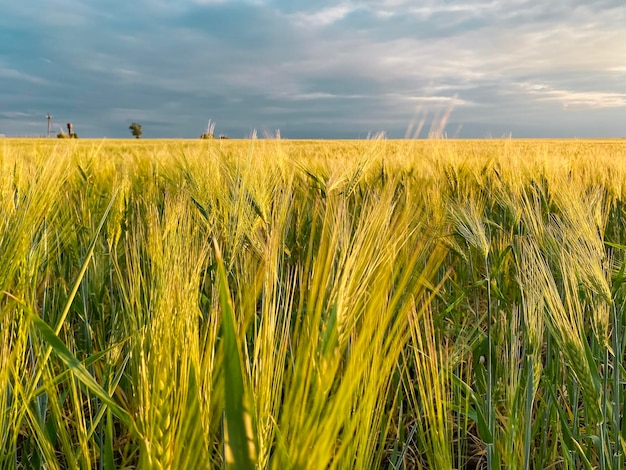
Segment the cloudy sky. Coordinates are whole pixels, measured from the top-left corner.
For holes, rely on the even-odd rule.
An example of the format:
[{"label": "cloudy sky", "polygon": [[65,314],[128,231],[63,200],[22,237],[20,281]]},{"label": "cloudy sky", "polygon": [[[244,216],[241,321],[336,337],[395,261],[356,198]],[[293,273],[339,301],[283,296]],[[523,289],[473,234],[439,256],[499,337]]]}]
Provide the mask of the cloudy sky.
[{"label": "cloudy sky", "polygon": [[361,1],[255,0],[0,0],[0,135],[33,135],[46,133],[46,113],[51,113],[56,127],[71,121],[79,137],[130,137],[129,124],[134,121],[142,123],[145,137],[197,137],[206,129],[208,118],[216,122],[215,133],[244,138],[257,128],[259,136],[279,132],[286,138],[365,138],[370,133],[385,131],[389,137],[425,137],[432,133],[456,137],[626,137],[626,3],[622,0],[428,0],[424,1],[382,0]]}]

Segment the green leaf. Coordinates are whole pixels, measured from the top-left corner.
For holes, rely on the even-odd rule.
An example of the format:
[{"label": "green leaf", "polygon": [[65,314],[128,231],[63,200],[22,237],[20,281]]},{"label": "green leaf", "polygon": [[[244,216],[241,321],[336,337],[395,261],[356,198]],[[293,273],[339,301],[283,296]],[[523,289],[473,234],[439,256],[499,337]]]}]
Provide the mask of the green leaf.
[{"label": "green leaf", "polygon": [[205,221],[209,221],[209,216],[208,212],[203,205],[198,202],[192,195],[191,197],[192,201],[203,217]]},{"label": "green leaf", "polygon": [[610,247],[622,250],[626,250],[626,245],[624,245],[612,242],[605,241],[604,244],[610,246]]},{"label": "green leaf", "polygon": [[477,419],[476,423],[479,431],[480,436],[485,444],[489,445],[494,443],[493,437],[492,435],[484,413],[482,407],[478,406],[476,408],[476,415]]},{"label": "green leaf", "polygon": [[476,395],[470,386],[454,374],[451,379],[466,393],[473,405],[473,408],[470,407],[466,412],[461,408],[453,406],[453,409],[466,415],[470,419],[475,422],[478,428],[480,436],[484,443],[488,445],[494,443],[494,439],[487,422],[483,407],[485,407],[485,400]]},{"label": "green leaf", "polygon": [[113,449],[113,422],[111,410],[107,410],[107,418],[105,432],[104,454],[103,458],[104,468],[109,469],[116,469]]},{"label": "green leaf", "polygon": [[122,422],[130,428],[133,428],[133,423],[131,417],[125,410],[118,406],[105,390],[96,381],[81,362],[76,358],[52,329],[42,319],[35,315],[29,314],[30,319],[40,332],[53,351],[69,369],[73,372],[74,376],[105,404]]},{"label": "green leaf", "polygon": [[592,469],[591,464],[580,444],[575,438],[570,428],[573,424],[569,423],[563,409],[557,405],[556,396],[552,386],[548,387],[548,391],[553,400],[553,406],[557,412],[561,425],[563,443],[567,449],[567,455],[574,454],[582,460],[585,469],[590,470]]},{"label": "green leaf", "polygon": [[246,469],[255,469],[254,462],[256,452],[252,428],[252,421],[245,405],[245,392],[240,354],[238,348],[234,314],[230,296],[226,272],[220,251],[217,243],[214,239],[217,264],[220,298],[222,310],[222,329],[224,350],[225,400],[225,460],[227,468]]},{"label": "green leaf", "polygon": [[[103,228],[106,220],[119,191],[119,187],[113,194],[109,203],[102,217],[94,235],[86,256],[84,260],[80,271],[74,283],[74,285],[66,301],[65,306],[60,316],[57,320],[57,324],[54,330],[51,330],[55,337],[59,334],[65,320],[70,311],[72,304],[84,277],[95,249],[99,235]],[[53,348],[49,343],[40,361],[34,378],[31,385],[34,387],[38,384],[43,372],[43,366],[48,360]],[[32,316],[40,321],[45,327],[49,328],[47,324],[38,317]],[[61,340],[58,341],[64,346]]]},{"label": "green leaf", "polygon": [[324,330],[322,339],[321,352],[323,356],[325,356],[333,351],[337,344],[338,335],[337,328],[337,307],[336,303],[330,306],[330,312]]}]

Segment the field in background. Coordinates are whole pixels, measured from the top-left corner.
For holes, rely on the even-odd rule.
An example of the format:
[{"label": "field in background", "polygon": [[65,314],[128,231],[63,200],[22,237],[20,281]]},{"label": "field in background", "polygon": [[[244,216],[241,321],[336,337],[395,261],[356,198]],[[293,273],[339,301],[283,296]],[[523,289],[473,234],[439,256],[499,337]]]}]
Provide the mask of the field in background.
[{"label": "field in background", "polygon": [[624,468],[625,351],[626,145],[623,141],[219,141],[63,141],[2,139],[0,146],[0,468],[387,468]]}]

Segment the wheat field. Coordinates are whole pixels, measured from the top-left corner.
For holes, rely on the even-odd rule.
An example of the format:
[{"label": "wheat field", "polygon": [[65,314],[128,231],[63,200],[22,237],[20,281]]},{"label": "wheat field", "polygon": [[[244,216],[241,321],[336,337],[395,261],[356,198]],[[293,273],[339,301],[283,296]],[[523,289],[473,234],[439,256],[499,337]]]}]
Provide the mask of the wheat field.
[{"label": "wheat field", "polygon": [[194,468],[323,469],[624,468],[626,302],[626,141],[497,141],[293,141],[271,140],[221,141],[66,141],[2,139],[0,149],[0,468],[39,469],[173,469]]}]

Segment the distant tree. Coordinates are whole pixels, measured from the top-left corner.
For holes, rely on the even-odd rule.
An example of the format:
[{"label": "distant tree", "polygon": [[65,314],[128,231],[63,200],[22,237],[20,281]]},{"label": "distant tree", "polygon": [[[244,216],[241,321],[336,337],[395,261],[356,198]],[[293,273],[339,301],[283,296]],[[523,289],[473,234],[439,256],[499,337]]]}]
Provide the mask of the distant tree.
[{"label": "distant tree", "polygon": [[203,133],[200,137],[202,139],[214,139],[214,135],[215,134],[206,132],[207,133]]},{"label": "distant tree", "polygon": [[137,139],[141,138],[142,132],[142,125],[135,122],[133,122],[129,127],[130,130],[132,135]]}]

